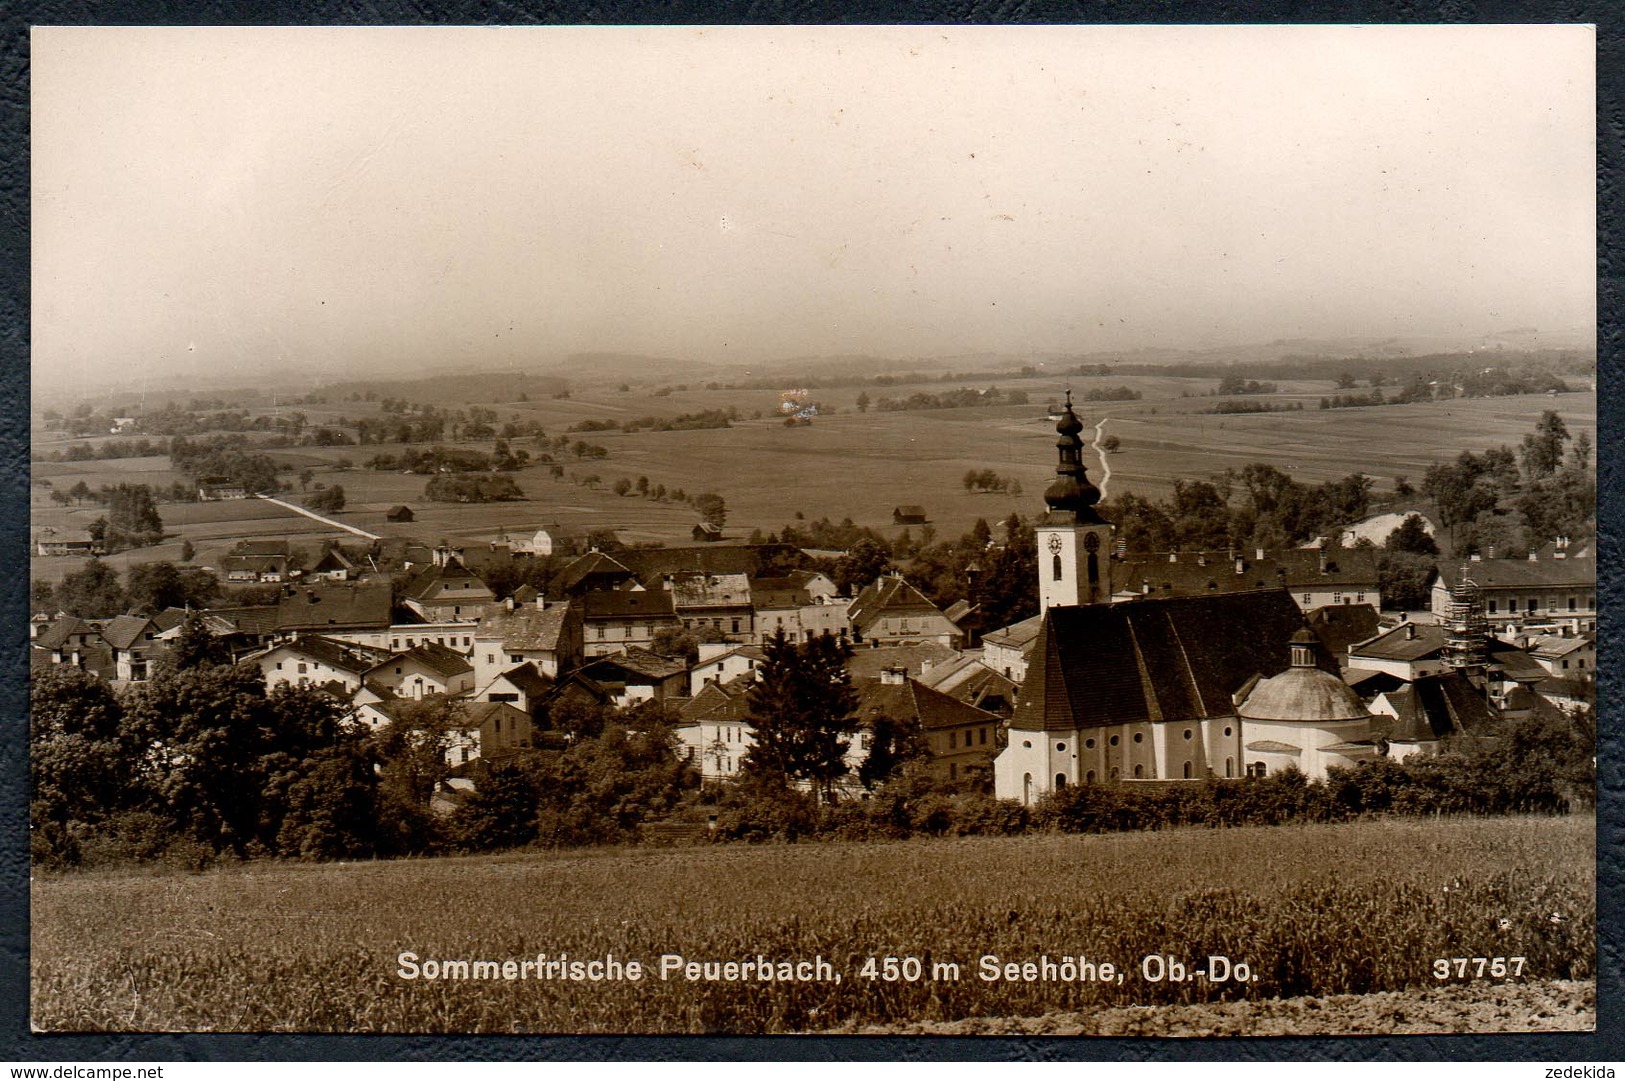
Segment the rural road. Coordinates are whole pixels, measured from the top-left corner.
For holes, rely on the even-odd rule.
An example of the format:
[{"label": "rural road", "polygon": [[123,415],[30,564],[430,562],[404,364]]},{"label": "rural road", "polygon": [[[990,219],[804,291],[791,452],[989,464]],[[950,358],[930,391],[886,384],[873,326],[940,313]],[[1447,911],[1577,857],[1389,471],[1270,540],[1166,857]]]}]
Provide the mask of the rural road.
[{"label": "rural road", "polygon": [[343,523],[316,513],[305,508],[280,499],[262,494],[257,497],[334,528],[345,531],[372,540],[382,540],[380,536],[366,531],[354,526]]}]

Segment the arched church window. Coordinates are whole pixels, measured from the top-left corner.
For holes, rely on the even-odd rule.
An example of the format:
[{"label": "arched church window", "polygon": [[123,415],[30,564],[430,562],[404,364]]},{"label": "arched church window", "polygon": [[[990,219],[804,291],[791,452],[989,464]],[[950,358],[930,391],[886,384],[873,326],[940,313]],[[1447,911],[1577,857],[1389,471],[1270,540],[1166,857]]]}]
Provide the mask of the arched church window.
[{"label": "arched church window", "polygon": [[1119,778],[1120,774],[1119,768],[1114,766],[1115,767],[1111,767],[1109,775],[1111,780],[1115,781]]},{"label": "arched church window", "polygon": [[1085,782],[1090,784],[1094,783],[1096,776],[1095,771],[1091,770],[1086,772],[1085,778]]},{"label": "arched church window", "polygon": [[1143,778],[1143,766],[1138,764],[1134,766],[1134,778]]},{"label": "arched church window", "polygon": [[1024,774],[1023,785],[1023,804],[1031,803],[1032,795],[1032,775],[1028,773]]},{"label": "arched church window", "polygon": [[1067,782],[1065,774],[1059,773],[1055,775],[1055,790],[1059,792],[1065,789]]},{"label": "arched church window", "polygon": [[1188,761],[1183,764],[1183,777],[1189,780],[1192,776],[1192,764]]},{"label": "arched church window", "polygon": [[1058,581],[1063,578],[1063,570],[1060,556],[1057,554],[1052,557],[1052,576],[1053,580]]},{"label": "arched church window", "polygon": [[1234,761],[1233,757],[1227,757],[1225,761],[1225,774],[1226,778],[1234,778]]}]

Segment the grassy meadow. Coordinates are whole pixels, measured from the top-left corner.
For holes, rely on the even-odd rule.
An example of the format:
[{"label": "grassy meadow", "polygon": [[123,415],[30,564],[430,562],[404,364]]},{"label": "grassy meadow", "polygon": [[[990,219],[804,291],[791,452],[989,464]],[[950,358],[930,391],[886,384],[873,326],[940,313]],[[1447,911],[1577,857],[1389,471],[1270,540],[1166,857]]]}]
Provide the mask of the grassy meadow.
[{"label": "grassy meadow", "polygon": [[[43,1031],[782,1032],[911,1021],[1033,1017],[1049,1011],[1410,990],[1499,981],[1434,978],[1435,958],[1526,957],[1520,982],[1595,979],[1595,821],[1575,819],[1377,820],[1338,825],[1085,836],[1059,835],[868,844],[544,852],[480,858],[327,865],[253,864],[196,874],[127,871],[35,876],[32,882],[32,1022]],[[622,958],[654,967],[666,952],[694,961],[826,959],[842,980],[783,983],[662,981],[654,971],[639,982],[404,980],[396,972],[402,950],[426,959]],[[1078,955],[1125,970],[1123,982],[990,982],[979,978],[979,958],[990,953],[1009,963]],[[1196,969],[1214,954],[1249,965],[1251,983],[1144,979],[1141,960],[1155,954]],[[861,975],[867,957],[920,958],[922,978],[887,981]],[[957,981],[937,965],[958,964]]]}]

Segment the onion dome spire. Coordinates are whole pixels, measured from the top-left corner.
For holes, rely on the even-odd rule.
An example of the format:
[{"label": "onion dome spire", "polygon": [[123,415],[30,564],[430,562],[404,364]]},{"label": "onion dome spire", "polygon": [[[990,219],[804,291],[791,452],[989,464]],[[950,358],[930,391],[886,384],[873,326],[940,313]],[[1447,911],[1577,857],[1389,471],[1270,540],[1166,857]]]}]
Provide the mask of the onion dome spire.
[{"label": "onion dome spire", "polygon": [[1057,476],[1044,493],[1045,502],[1052,512],[1068,512],[1092,516],[1091,508],[1101,499],[1101,492],[1088,479],[1082,461],[1083,442],[1079,435],[1084,427],[1073,410],[1070,390],[1067,390],[1064,410],[1056,425],[1058,455]]}]

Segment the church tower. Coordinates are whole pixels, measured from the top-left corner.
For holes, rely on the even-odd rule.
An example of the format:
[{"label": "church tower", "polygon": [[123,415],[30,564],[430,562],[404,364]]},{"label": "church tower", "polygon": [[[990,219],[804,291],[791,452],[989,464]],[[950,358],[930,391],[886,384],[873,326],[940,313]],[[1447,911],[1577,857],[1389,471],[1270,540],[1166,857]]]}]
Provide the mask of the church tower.
[{"label": "church tower", "polygon": [[1083,442],[1078,435],[1084,428],[1074,412],[1069,390],[1064,411],[1056,426],[1058,455],[1057,477],[1043,495],[1048,508],[1036,527],[1041,612],[1056,606],[1111,603],[1110,561],[1113,543],[1113,526],[1098,515],[1095,508],[1102,495],[1089,480],[1082,462]]}]

